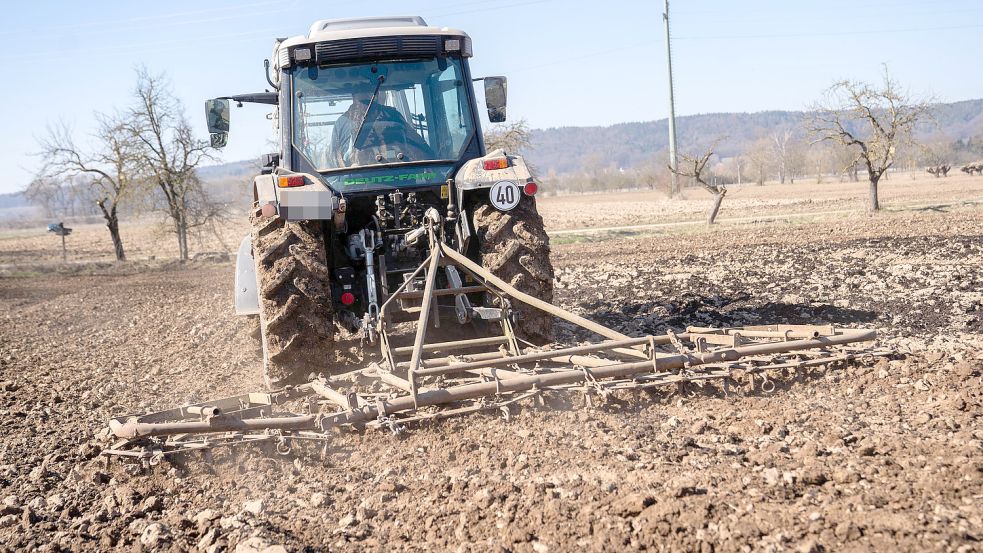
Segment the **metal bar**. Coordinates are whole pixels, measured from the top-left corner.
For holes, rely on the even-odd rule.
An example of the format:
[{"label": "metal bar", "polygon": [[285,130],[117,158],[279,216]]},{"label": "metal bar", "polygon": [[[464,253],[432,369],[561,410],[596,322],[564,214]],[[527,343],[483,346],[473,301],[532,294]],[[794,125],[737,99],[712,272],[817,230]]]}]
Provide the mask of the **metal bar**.
[{"label": "metal bar", "polygon": [[418,320],[415,339],[408,371],[408,379],[410,387],[410,393],[415,396],[415,373],[419,369],[421,356],[431,312],[430,308],[433,301],[433,291],[435,286],[442,248],[438,249],[434,243],[431,255],[422,302],[420,316]]},{"label": "metal bar", "polygon": [[[602,366],[617,363],[617,361],[577,355],[568,355],[548,358],[549,360],[558,363],[578,365],[590,367],[595,366]],[[464,361],[469,362],[482,360],[511,359],[510,357],[506,357],[501,351],[472,354],[462,356]],[[460,362],[463,359],[453,359],[449,357],[442,357],[422,360],[420,365],[427,368],[431,367],[446,366],[456,362]],[[409,362],[401,362],[397,364],[397,368],[405,368],[409,366]]]},{"label": "metal bar", "polygon": [[613,365],[618,363],[618,361],[578,355],[570,355],[570,356],[559,358],[550,358],[553,361],[586,367],[596,367]]},{"label": "metal bar", "polygon": [[385,383],[409,393],[414,393],[413,387],[409,381],[383,369],[377,370],[377,376]]},{"label": "metal bar", "polygon": [[[421,359],[421,367],[445,366],[452,363],[461,361],[458,359],[453,359],[449,357],[438,357],[440,358]],[[470,354],[461,357],[467,360],[492,359],[504,358],[505,354],[500,351],[493,352]],[[410,363],[409,361],[395,363],[397,369],[404,369],[409,367]]]},{"label": "metal bar", "polygon": [[[422,352],[439,351],[448,351],[480,346],[499,344],[503,343],[508,339],[503,336],[495,336],[483,338],[455,341],[442,342],[429,344],[424,344],[422,348]],[[405,346],[392,349],[395,355],[405,354],[413,352],[414,346]]]},{"label": "metal bar", "polygon": [[792,338],[796,339],[835,335],[835,328],[830,325],[825,326],[809,325],[769,325],[767,326],[757,326],[738,328],[712,328],[691,326],[687,328],[687,332],[695,334],[722,335],[739,335],[744,337],[767,338]]},{"label": "metal bar", "polygon": [[482,368],[478,369],[473,369],[466,372],[490,378],[514,378],[524,376],[524,374],[519,372],[498,368]]},{"label": "metal bar", "polygon": [[471,272],[480,276],[513,298],[532,307],[537,308],[566,321],[575,324],[612,340],[624,340],[630,337],[615,331],[589,320],[559,308],[520,291],[508,284],[468,258],[444,244],[440,244],[439,248],[442,253]]},{"label": "metal bar", "polygon": [[[340,412],[333,415],[318,415],[238,420],[217,416],[207,421],[193,421],[153,424],[131,421],[123,423],[115,419],[109,423],[115,435],[125,438],[193,433],[268,429],[297,430],[325,429],[335,426],[371,420],[379,415],[376,405],[368,404],[358,409]],[[640,373],[671,370],[711,363],[733,361],[746,356],[771,354],[826,347],[847,343],[873,340],[877,336],[875,330],[852,330],[828,337],[750,345],[713,352],[672,355],[655,360],[618,364],[594,368],[589,374],[595,379],[625,377]],[[551,373],[526,375],[519,377],[423,391],[411,396],[402,396],[382,403],[386,413],[396,413],[424,406],[440,405],[502,393],[522,392],[534,389],[572,384],[586,380],[587,374],[583,371],[564,371]]]},{"label": "metal bar", "polygon": [[344,409],[353,409],[358,407],[357,400],[353,406],[350,396],[342,393],[318,381],[313,381],[308,384],[314,392]]},{"label": "metal bar", "polygon": [[[437,289],[433,291],[433,295],[437,297],[444,296],[482,292],[487,291],[487,287],[480,285],[476,285],[474,286],[465,286],[457,288],[453,288]],[[412,291],[408,292],[403,292],[395,298],[399,300],[416,299],[422,298],[424,293],[423,291]]]},{"label": "metal bar", "polygon": [[414,373],[418,376],[432,376],[448,374],[478,368],[498,366],[544,360],[571,355],[577,355],[611,349],[617,347],[648,344],[653,337],[646,336],[637,338],[599,342],[599,343],[556,350],[545,351],[506,357],[500,359],[453,364],[442,367],[436,367],[420,369]]},{"label": "metal bar", "polygon": [[191,414],[206,416],[216,416],[221,415],[222,411],[219,407],[207,405],[205,406],[190,406],[186,408],[186,411]]},{"label": "metal bar", "polygon": [[[433,257],[437,255],[437,252],[432,252],[424,262],[407,278],[404,281],[390,297],[386,301],[380,308],[380,313],[384,313],[388,307],[395,299],[399,294],[403,292],[410,282],[412,282],[421,271],[431,263]],[[383,320],[381,316],[379,320]]]}]

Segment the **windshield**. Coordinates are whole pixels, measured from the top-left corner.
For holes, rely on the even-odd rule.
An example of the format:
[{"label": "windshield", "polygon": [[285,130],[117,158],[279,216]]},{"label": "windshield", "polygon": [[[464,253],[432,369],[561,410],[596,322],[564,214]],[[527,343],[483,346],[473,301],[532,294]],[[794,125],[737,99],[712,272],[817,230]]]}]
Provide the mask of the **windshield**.
[{"label": "windshield", "polygon": [[474,126],[461,59],[442,57],[423,60],[397,61],[296,68],[293,73],[294,95],[293,143],[319,171],[355,167],[436,160],[457,160],[473,137]]}]

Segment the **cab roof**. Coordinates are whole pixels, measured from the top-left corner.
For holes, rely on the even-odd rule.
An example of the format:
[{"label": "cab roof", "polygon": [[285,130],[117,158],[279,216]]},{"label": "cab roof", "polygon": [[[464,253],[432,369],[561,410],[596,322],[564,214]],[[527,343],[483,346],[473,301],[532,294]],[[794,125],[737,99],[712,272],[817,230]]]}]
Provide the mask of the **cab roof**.
[{"label": "cab roof", "polygon": [[313,23],[307,35],[292,37],[283,41],[279,44],[281,48],[313,43],[373,37],[430,35],[431,36],[468,37],[465,32],[454,28],[429,26],[421,16],[382,16],[361,18],[324,20],[319,20]]}]

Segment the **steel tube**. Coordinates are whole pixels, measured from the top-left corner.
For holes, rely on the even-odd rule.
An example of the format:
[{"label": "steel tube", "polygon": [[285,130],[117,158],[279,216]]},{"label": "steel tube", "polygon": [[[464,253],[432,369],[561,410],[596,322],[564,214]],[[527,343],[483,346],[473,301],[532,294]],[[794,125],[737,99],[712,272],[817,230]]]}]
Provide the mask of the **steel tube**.
[{"label": "steel tube", "polygon": [[[394,301],[399,294],[404,293],[405,288],[409,285],[424,268],[429,265],[436,254],[436,252],[432,252],[430,256],[407,278],[404,281],[397,289],[383,304],[380,308],[380,314],[384,314],[391,302]],[[380,321],[384,320],[384,316],[380,315]]]},{"label": "steel tube", "polygon": [[309,382],[309,385],[314,392],[342,408],[343,409],[347,409],[351,408],[348,396],[317,381]]},{"label": "steel tube", "polygon": [[441,243],[439,247],[442,253],[457,263],[490,282],[510,296],[532,307],[537,308],[569,322],[585,328],[609,339],[616,340],[624,340],[630,338],[626,335],[615,331],[587,319],[566,311],[522,292],[497,277],[462,254]]},{"label": "steel tube", "polygon": [[406,392],[412,393],[413,389],[409,381],[398,376],[388,371],[382,369],[377,371],[377,375],[383,382]]},{"label": "steel tube", "polygon": [[[433,296],[438,297],[443,296],[474,293],[488,291],[487,287],[479,285],[474,286],[465,286],[457,288],[452,288],[438,289],[433,291]],[[395,297],[399,300],[416,299],[423,297],[424,292],[420,291],[413,291],[409,292],[402,292]]]},{"label": "steel tube", "polygon": [[643,337],[609,341],[557,350],[545,351],[506,357],[500,359],[453,364],[442,367],[423,368],[415,372],[416,376],[433,376],[465,371],[470,369],[494,367],[498,366],[544,360],[550,359],[554,357],[562,357],[594,352],[613,348],[648,344],[653,337]]},{"label": "steel tube", "polygon": [[186,408],[187,413],[208,416],[216,416],[221,414],[221,410],[219,407],[211,406],[190,406]]},{"label": "steel tube", "polygon": [[[492,337],[455,341],[442,342],[429,344],[425,344],[421,347],[423,352],[436,351],[447,351],[479,346],[491,345],[505,343],[508,339],[504,336],[492,336]],[[404,354],[413,352],[415,346],[405,346],[392,349],[395,354]]]},{"label": "steel tube", "polygon": [[432,293],[434,289],[441,256],[435,244],[428,268],[420,315],[417,324],[416,334],[407,377],[411,392],[415,397],[415,372],[419,369],[421,356],[430,316],[433,299]]}]

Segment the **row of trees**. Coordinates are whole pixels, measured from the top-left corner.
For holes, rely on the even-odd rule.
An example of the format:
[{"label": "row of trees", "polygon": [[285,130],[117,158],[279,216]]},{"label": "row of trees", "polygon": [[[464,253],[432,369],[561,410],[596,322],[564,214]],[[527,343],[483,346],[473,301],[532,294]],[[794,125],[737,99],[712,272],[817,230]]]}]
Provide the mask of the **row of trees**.
[{"label": "row of trees", "polygon": [[[874,177],[880,182],[894,172],[922,172],[924,167],[945,164],[956,166],[983,158],[983,139],[954,139],[941,124],[953,120],[952,106],[932,104],[930,100],[910,97],[886,72],[875,84],[856,81],[835,82],[797,123],[780,117],[781,123],[755,134],[738,125],[731,134],[689,138],[682,150],[696,160],[702,156],[711,141],[720,147],[707,162],[701,176],[709,183],[725,184],[777,182],[792,183],[807,179],[816,182],[869,179],[871,171],[863,157],[860,144],[841,134],[832,124],[839,120],[845,132],[860,142],[873,141],[871,145],[876,148],[883,142],[890,142],[890,159],[884,171]],[[657,146],[645,161],[621,167],[609,151],[599,152],[586,146],[575,164],[576,168],[559,174],[548,167],[541,177],[549,191],[584,192],[646,187],[669,190],[668,156],[662,147]],[[946,114],[936,121],[936,105]],[[768,121],[767,114],[762,114],[753,121]],[[698,186],[697,180],[690,178],[683,183]]]},{"label": "row of trees", "polygon": [[[845,80],[834,83],[811,109],[804,126],[811,143],[840,153],[841,171],[851,171],[856,176],[858,164],[866,175],[869,184],[868,207],[870,211],[879,211],[878,184],[899,159],[899,152],[919,147],[914,140],[915,126],[930,116],[930,103],[914,99],[899,86],[885,69],[880,85]],[[675,171],[678,175],[691,178],[716,197],[707,218],[707,224],[713,224],[727,187],[708,180],[706,168],[715,151],[712,146],[699,156],[683,156],[684,162]],[[797,160],[791,149],[791,131],[774,135],[773,151],[777,156],[781,183],[787,175],[794,181],[793,160]]]},{"label": "row of trees", "polygon": [[63,124],[52,127],[39,142],[43,167],[26,191],[27,196],[40,205],[65,205],[75,209],[91,201],[104,220],[111,237],[117,260],[125,260],[125,249],[119,226],[121,211],[147,205],[166,214],[169,225],[176,239],[181,261],[189,258],[188,235],[214,224],[226,208],[208,196],[195,169],[212,154],[209,142],[195,137],[181,104],[168,87],[164,76],[139,69],[132,102],[128,108],[108,114],[96,113],[97,128],[84,148],[78,145],[70,128]]},{"label": "row of trees", "polygon": [[[709,148],[684,150],[678,174],[684,177],[684,183],[705,188],[719,198],[711,212],[715,214],[728,184],[762,183],[773,179],[783,184],[813,177],[818,184],[830,179],[859,181],[862,176],[869,182],[869,209],[879,210],[877,186],[893,170],[916,170],[918,166],[958,161],[960,157],[979,156],[983,146],[972,141],[953,141],[938,133],[929,140],[915,141],[916,126],[932,122],[931,100],[911,97],[885,70],[880,82],[840,81],[833,84],[811,108],[798,126],[779,127],[745,144],[740,153],[724,157],[718,156],[715,145],[723,138],[719,136]],[[648,163],[632,168],[620,168],[601,152],[592,151],[582,155],[580,171],[559,175],[550,169],[540,178],[553,191],[586,192],[645,187],[670,191],[667,153],[663,151],[653,153]]]}]

